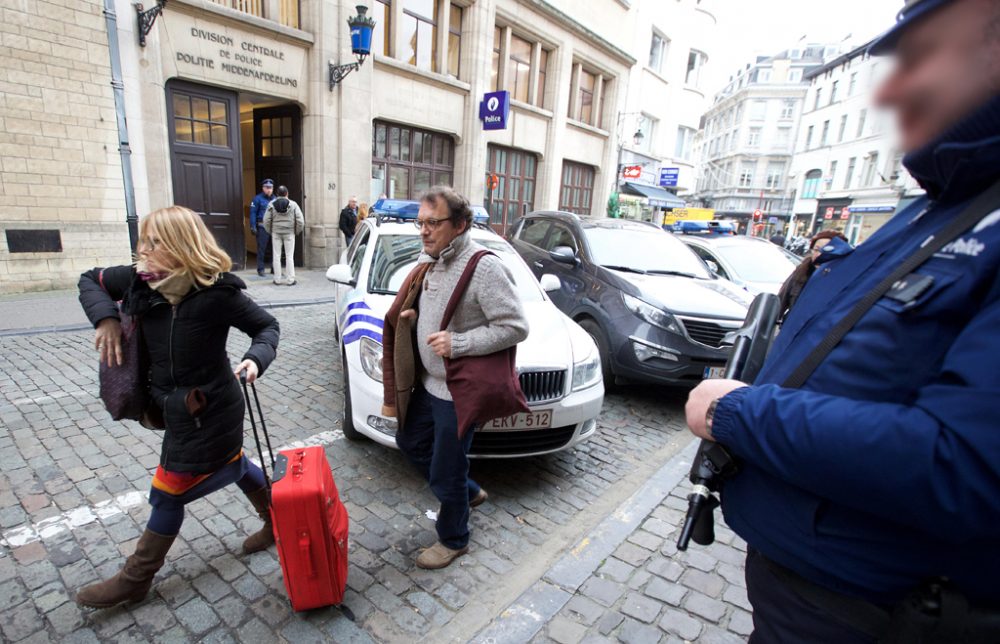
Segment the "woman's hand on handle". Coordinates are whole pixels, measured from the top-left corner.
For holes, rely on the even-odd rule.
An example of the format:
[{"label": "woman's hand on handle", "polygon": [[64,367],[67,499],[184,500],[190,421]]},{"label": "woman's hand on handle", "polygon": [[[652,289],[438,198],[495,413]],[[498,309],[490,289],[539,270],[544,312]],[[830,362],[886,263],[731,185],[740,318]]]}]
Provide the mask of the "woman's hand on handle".
[{"label": "woman's hand on handle", "polygon": [[234,375],[238,380],[241,376],[242,371],[246,371],[246,380],[248,384],[254,383],[257,378],[259,373],[259,369],[256,362],[250,359],[246,359],[239,364],[234,371]]},{"label": "woman's hand on handle", "polygon": [[122,336],[121,322],[114,318],[105,318],[98,323],[95,335],[95,347],[99,354],[100,362],[110,367],[122,365],[123,360],[123,353],[121,340]]}]

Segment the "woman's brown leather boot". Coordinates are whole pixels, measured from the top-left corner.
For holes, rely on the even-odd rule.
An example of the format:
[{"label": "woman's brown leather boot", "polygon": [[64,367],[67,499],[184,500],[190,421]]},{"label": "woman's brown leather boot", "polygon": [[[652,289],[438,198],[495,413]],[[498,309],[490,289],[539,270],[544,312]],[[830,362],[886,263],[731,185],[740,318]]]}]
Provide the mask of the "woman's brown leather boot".
[{"label": "woman's brown leather boot", "polygon": [[164,536],[146,529],[137,544],[134,554],[129,557],[121,570],[110,579],[84,587],[76,594],[76,600],[79,605],[95,608],[109,608],[125,602],[136,602],[145,598],[151,586],[155,574],[162,566],[166,556],[176,536]]},{"label": "woman's brown leather boot", "polygon": [[243,553],[248,554],[264,550],[275,543],[270,508],[269,490],[266,486],[252,493],[245,493],[260,517],[264,522],[264,526],[257,532],[246,539],[243,544]]}]

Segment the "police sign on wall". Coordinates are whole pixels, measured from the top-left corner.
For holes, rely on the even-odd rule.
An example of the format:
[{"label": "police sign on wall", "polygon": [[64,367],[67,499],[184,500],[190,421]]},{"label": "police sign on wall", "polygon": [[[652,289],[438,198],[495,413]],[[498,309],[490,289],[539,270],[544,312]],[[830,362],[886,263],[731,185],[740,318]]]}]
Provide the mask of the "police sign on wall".
[{"label": "police sign on wall", "polygon": [[495,130],[506,129],[509,113],[509,107],[510,103],[508,91],[498,91],[485,94],[480,104],[479,117],[482,121],[484,130]]}]

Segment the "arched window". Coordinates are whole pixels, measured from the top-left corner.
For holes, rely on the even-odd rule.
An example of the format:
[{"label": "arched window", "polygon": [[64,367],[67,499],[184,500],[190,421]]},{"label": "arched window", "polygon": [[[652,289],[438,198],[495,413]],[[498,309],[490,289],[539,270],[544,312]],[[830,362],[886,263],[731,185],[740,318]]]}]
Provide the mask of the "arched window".
[{"label": "arched window", "polygon": [[806,174],[805,177],[801,197],[809,199],[815,198],[822,175],[822,171],[818,169],[813,169]]}]

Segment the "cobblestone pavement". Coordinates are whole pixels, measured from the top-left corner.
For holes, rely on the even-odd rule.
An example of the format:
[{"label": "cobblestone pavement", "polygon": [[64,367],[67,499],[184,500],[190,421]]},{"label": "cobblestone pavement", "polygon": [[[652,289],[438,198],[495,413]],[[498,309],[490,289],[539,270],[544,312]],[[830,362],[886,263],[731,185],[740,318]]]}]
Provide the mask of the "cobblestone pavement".
[{"label": "cobblestone pavement", "polygon": [[[531,635],[539,641],[576,641],[597,636],[644,642],[677,636],[708,642],[747,634],[748,622],[740,569],[740,545],[723,529],[718,546],[678,557],[672,550],[670,532],[678,525],[682,491],[666,496],[677,482],[661,474],[690,439],[682,424],[682,397],[656,388],[633,388],[607,397],[597,437],[567,452],[518,461],[474,461],[473,474],[490,492],[490,501],[473,512],[471,553],[445,571],[419,571],[412,563],[416,551],[436,540],[427,512],[438,507],[432,493],[395,451],[367,442],[348,442],[339,431],[343,400],[339,360],[332,332],[332,304],[274,310],[283,325],[279,356],[259,387],[274,445],[323,443],[351,518],[350,568],[346,601],[355,622],[333,607],[294,615],[289,608],[275,551],[242,556],[239,544],[260,522],[234,486],[191,504],[183,528],[146,602],[108,611],[84,612],[71,599],[76,588],[116,572],[141,533],[148,515],[147,491],[158,457],[160,436],[133,423],[112,422],[96,397],[96,368],[91,332],[76,332],[0,337],[0,633],[5,641],[271,642],[466,641],[485,631],[582,540],[630,506],[628,530],[593,572],[580,565],[585,581],[559,591],[573,596]],[[231,355],[240,355],[248,340],[236,333],[230,339]],[[635,498],[652,506],[636,510]],[[649,493],[650,480],[661,486]]]}]

